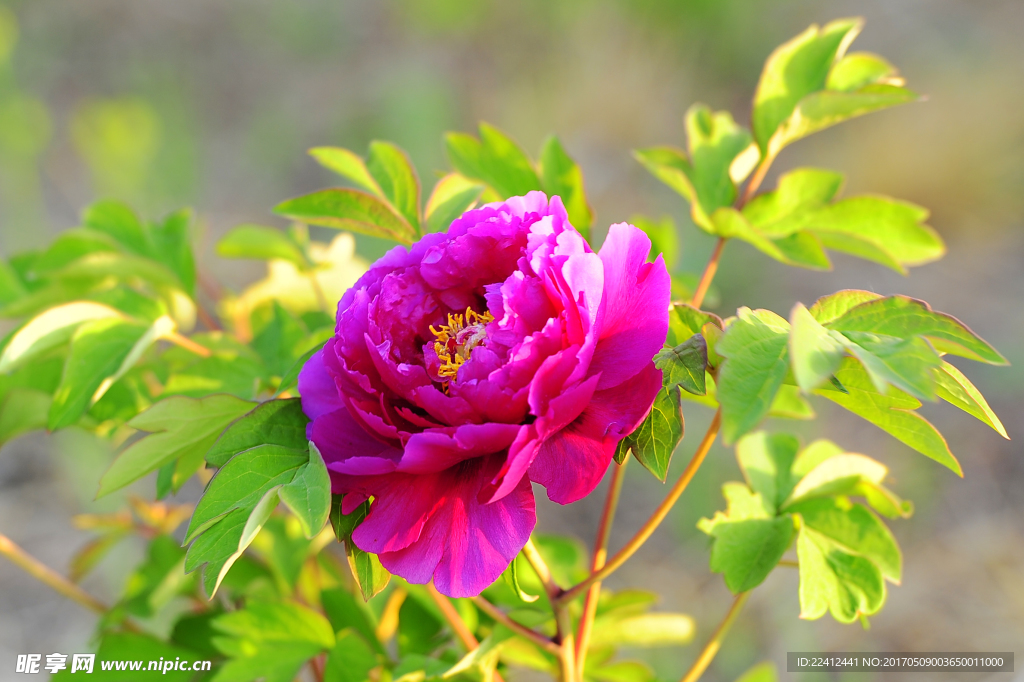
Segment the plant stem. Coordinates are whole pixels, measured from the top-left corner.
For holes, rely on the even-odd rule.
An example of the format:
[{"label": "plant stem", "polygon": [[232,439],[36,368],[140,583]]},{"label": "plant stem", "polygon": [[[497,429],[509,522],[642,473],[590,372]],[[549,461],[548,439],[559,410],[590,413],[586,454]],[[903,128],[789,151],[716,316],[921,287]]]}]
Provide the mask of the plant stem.
[{"label": "plant stem", "polygon": [[715,246],[691,300],[690,305],[699,309],[704,299],[712,281],[717,271],[722,252],[725,244],[729,240],[725,237],[719,237],[718,241]]},{"label": "plant stem", "polygon": [[754,195],[759,188],[765,177],[773,161],[773,157],[767,157],[761,161],[755,170],[737,204],[737,208],[742,208]]},{"label": "plant stem", "polygon": [[561,591],[559,587],[553,581],[550,570],[534,544],[531,537],[527,542],[522,551],[527,560],[538,576],[549,598],[553,600]]},{"label": "plant stem", "polygon": [[60,594],[99,614],[103,613],[108,610],[107,606],[91,595],[29,554],[4,535],[0,533],[0,553],[38,580],[50,587]]},{"label": "plant stem", "polygon": [[468,651],[471,651],[479,646],[478,641],[463,620],[448,598],[438,592],[432,582],[426,583],[426,588],[430,596],[441,611],[453,631]]},{"label": "plant stem", "polygon": [[164,339],[204,358],[208,358],[212,355],[212,351],[207,348],[176,332],[169,332],[163,336]]},{"label": "plant stem", "polygon": [[[623,483],[626,466],[629,460],[625,459],[622,463],[613,465],[612,477],[605,504],[599,524],[592,561],[591,571],[595,572],[604,567],[607,556],[607,547],[615,514]],[[596,581],[587,592],[578,629],[575,647],[576,653],[576,667],[578,682],[582,682],[587,649],[600,595],[601,583]]]},{"label": "plant stem", "polygon": [[709,451],[717,435],[720,426],[721,414],[720,409],[713,418],[704,437],[686,468],[663,501],[628,543],[612,557],[602,569],[591,573],[589,577],[573,587],[559,594],[554,601],[559,604],[566,604],[580,595],[594,583],[601,581],[622,565],[641,547],[667,515],[698,469]]},{"label": "plant stem", "polygon": [[513,620],[506,614],[482,597],[478,596],[473,598],[474,604],[496,621],[555,656],[561,656],[561,647],[552,640],[533,630]]},{"label": "plant stem", "polygon": [[705,671],[719,650],[723,640],[750,593],[746,591],[736,595],[732,605],[724,618],[715,631],[711,638],[689,670],[683,677],[680,682],[696,682]]}]

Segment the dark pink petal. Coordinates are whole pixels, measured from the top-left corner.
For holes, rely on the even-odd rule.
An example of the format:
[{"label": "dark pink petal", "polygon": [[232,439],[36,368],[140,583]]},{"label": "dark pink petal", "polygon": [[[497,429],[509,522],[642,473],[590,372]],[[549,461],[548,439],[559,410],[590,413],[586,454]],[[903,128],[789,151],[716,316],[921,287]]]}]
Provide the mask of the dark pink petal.
[{"label": "dark pink petal", "polygon": [[651,245],[649,238],[639,228],[623,223],[612,225],[599,253],[604,265],[604,307],[598,344],[591,362],[591,373],[601,372],[602,378],[599,389],[614,387],[638,373],[663,346],[668,330],[668,308],[670,300],[670,278],[660,255],[654,263],[646,263]]},{"label": "dark pink petal", "polygon": [[517,424],[470,424],[452,428],[430,430],[412,435],[407,442],[397,469],[402,472],[416,474],[435,473],[452,467],[465,460],[506,450],[523,427]]},{"label": "dark pink petal", "polygon": [[[324,349],[322,348],[308,360],[299,373],[298,386],[304,412],[312,421],[324,414],[344,407],[344,402],[334,380],[324,366],[323,357]],[[331,339],[326,343],[332,347],[335,339]]]},{"label": "dark pink petal", "polygon": [[358,470],[350,469],[352,457],[381,462],[372,473],[383,473],[394,469],[402,453],[401,449],[385,443],[369,434],[350,414],[345,407],[320,416],[311,422],[311,427],[308,431],[308,437],[316,444],[329,468],[342,473],[365,474],[367,463],[360,464]]},{"label": "dark pink petal", "polygon": [[477,499],[481,486],[493,476],[501,461],[500,457],[489,456],[466,461],[442,472],[420,475],[395,474],[375,478],[363,484],[374,497],[369,515],[353,533],[354,543],[363,550],[377,554],[385,568],[413,583],[426,583],[432,575],[439,591],[453,597],[475,596],[496,580],[528,540],[536,521],[534,500],[528,479],[523,479],[514,492],[496,503],[480,504]]},{"label": "dark pink petal", "polygon": [[645,418],[662,384],[662,373],[650,363],[638,374],[621,385],[601,391],[594,392],[588,406],[571,424],[543,442],[528,471],[530,479],[546,487],[549,499],[561,504],[569,504],[586,496],[596,487],[605,473],[619,441],[634,430]]}]

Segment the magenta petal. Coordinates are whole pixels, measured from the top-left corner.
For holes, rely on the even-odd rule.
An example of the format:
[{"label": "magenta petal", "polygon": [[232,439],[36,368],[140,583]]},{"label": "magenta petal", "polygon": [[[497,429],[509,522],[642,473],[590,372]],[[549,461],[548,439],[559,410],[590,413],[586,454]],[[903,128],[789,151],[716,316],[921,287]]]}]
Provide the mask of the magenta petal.
[{"label": "magenta petal", "polygon": [[512,493],[496,503],[482,504],[476,500],[481,486],[493,476],[501,461],[500,457],[490,456],[467,461],[440,473],[417,475],[394,474],[378,478],[370,485],[374,498],[369,515],[353,534],[354,543],[365,551],[377,553],[384,567],[411,582],[426,583],[432,575],[439,591],[451,597],[465,597],[477,595],[495,580],[524,546],[536,522],[535,506],[529,480],[524,478]]},{"label": "magenta petal", "polygon": [[433,429],[412,435],[406,445],[397,469],[402,472],[417,474],[435,473],[449,468],[465,460],[503,451],[512,443],[518,433],[523,427],[516,424],[470,424],[448,429]]},{"label": "magenta petal", "polygon": [[605,266],[604,281],[604,306],[598,344],[591,362],[591,373],[603,373],[599,390],[615,386],[638,373],[662,347],[668,332],[668,309],[671,293],[670,278],[660,255],[654,263],[646,263],[651,245],[649,238],[639,228],[623,223],[612,225],[599,254]]},{"label": "magenta petal", "polygon": [[620,439],[630,433],[643,421],[662,385],[661,372],[650,362],[641,372],[620,386],[595,392],[586,410],[572,423],[542,443],[537,454],[528,471],[529,477],[544,486],[551,500],[561,504],[569,504],[586,496],[600,483]]},{"label": "magenta petal", "polygon": [[[316,444],[329,469],[343,473],[365,475],[369,473],[376,474],[394,470],[402,451],[373,437],[357,422],[351,416],[347,409],[342,408],[315,418],[307,430],[308,437]],[[380,462],[374,466],[373,461]],[[361,460],[358,464],[354,459]]]},{"label": "magenta petal", "polygon": [[[323,356],[324,350],[322,347],[308,360],[299,373],[298,382],[298,389],[301,396],[303,412],[312,420],[322,415],[344,407],[344,402],[335,382],[325,367]],[[326,343],[333,346],[334,340],[332,339]]]}]

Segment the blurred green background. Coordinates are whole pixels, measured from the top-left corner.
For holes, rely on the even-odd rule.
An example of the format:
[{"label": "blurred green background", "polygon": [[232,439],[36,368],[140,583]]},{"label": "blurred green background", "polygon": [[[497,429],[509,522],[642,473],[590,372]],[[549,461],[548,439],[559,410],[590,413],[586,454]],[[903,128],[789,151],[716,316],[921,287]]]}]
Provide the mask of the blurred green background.
[{"label": "blurred green background", "polygon": [[[262,274],[259,264],[214,259],[212,243],[240,221],[278,224],[269,209],[282,199],[336,182],[304,153],[310,146],[334,144],[362,152],[370,139],[391,139],[408,150],[423,179],[447,167],[440,135],[491,121],[532,151],[553,131],[582,165],[598,228],[639,213],[673,216],[679,224],[684,266],[700,271],[713,240],[691,227],[684,203],[631,159],[630,150],[654,144],[683,144],[681,115],[696,100],[733,111],[744,124],[761,65],[772,48],[813,23],[853,14],[866,17],[868,25],[854,47],[885,55],[927,99],[818,134],[783,153],[773,173],[807,163],[847,172],[847,192],[879,192],[927,206],[951,254],[905,278],[874,265],[838,255],[833,273],[813,273],[785,268],[739,243],[728,246],[718,278],[718,313],[729,314],[742,304],[787,314],[792,304],[848,287],[914,295],[965,321],[1012,360],[1011,368],[966,367],[1015,438],[1024,410],[1024,67],[1024,4],[1018,0],[868,0],[862,1],[754,0],[386,0],[223,1],[6,0],[0,7],[0,248],[4,256],[43,245],[76,222],[80,208],[98,196],[126,199],[151,218],[188,204],[199,212],[196,240],[201,270],[235,291]],[[807,438],[825,434],[845,447],[873,455],[892,466],[895,490],[918,504],[915,518],[894,525],[905,554],[905,579],[870,628],[797,620],[796,572],[781,568],[757,592],[706,679],[729,680],[758,659],[784,661],[786,650],[960,651],[1024,649],[1024,463],[1017,446],[949,407],[928,410],[965,466],[963,481],[856,419],[816,403],[830,423],[770,424],[768,428],[794,428]],[[61,569],[87,536],[69,526],[69,516],[92,506],[93,484],[111,455],[99,442],[74,432],[24,437],[0,451],[0,530],[51,565]],[[693,523],[721,506],[720,483],[739,475],[731,452],[717,447],[669,523],[608,585],[661,587],[664,608],[692,613],[699,620],[698,642],[682,651],[640,652],[666,680],[685,670],[730,601],[720,577],[708,574],[706,541]],[[0,562],[0,678],[17,653],[83,650],[93,618]],[[634,466],[611,545],[624,543],[661,497],[661,484]],[[565,509],[541,503],[539,529],[591,538],[604,487],[590,499]],[[124,553],[111,558],[87,588],[113,594],[133,558]],[[711,417],[692,407],[673,471],[679,471]],[[387,244],[360,236],[358,251],[369,259],[380,255]]]}]

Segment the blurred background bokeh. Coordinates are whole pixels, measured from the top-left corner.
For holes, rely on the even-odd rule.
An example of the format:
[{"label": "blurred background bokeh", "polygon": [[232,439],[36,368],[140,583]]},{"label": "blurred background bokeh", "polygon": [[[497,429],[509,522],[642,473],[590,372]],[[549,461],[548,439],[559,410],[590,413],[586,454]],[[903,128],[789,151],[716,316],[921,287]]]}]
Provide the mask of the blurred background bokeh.
[{"label": "blurred background bokeh", "polygon": [[[847,192],[878,192],[927,206],[950,255],[903,278],[876,265],[838,256],[832,273],[797,271],[771,261],[744,244],[729,244],[717,282],[717,311],[726,315],[742,304],[787,314],[791,306],[847,286],[917,296],[962,319],[1010,358],[1011,368],[965,367],[1017,440],[1024,434],[1024,292],[1024,4],[1019,0],[776,0],[770,3],[747,0],[306,0],[302,2],[201,0],[0,0],[0,249],[4,255],[43,246],[61,230],[76,225],[80,209],[97,196],[125,199],[151,218],[185,205],[196,208],[199,269],[234,291],[262,275],[259,264],[215,259],[211,244],[240,221],[282,225],[269,211],[280,200],[336,182],[304,153],[310,146],[332,144],[362,151],[371,139],[390,139],[408,150],[422,178],[446,168],[441,133],[493,122],[534,153],[548,132],[557,132],[582,166],[599,228],[640,213],[677,219],[684,267],[699,272],[714,242],[691,226],[684,203],[631,159],[630,150],[654,144],[683,144],[681,115],[695,100],[731,110],[747,124],[750,97],[764,59],[773,47],[815,22],[856,14],[868,20],[855,48],[884,54],[928,100],[856,120],[801,142],[782,154],[775,171],[807,163],[847,172]],[[750,664],[798,650],[906,651],[1024,650],[1024,458],[1016,445],[949,406],[925,406],[964,465],[963,481],[867,424],[816,401],[820,420],[799,424],[771,423],[768,428],[795,428],[806,439],[826,435],[845,447],[877,457],[893,468],[894,489],[917,504],[916,516],[893,526],[905,554],[904,581],[869,628],[798,620],[796,571],[780,567],[755,594],[705,679],[732,680]],[[61,571],[88,536],[70,525],[71,515],[113,503],[92,503],[96,480],[112,456],[106,444],[74,430],[22,437],[0,450],[0,531]],[[665,608],[698,618],[697,642],[684,650],[642,651],[663,680],[679,678],[731,600],[719,576],[707,572],[707,541],[693,524],[721,506],[720,484],[740,475],[731,451],[717,447],[667,525],[608,585],[660,589]],[[81,650],[93,629],[93,616],[0,561],[0,679],[12,679],[15,653]],[[663,487],[636,465],[632,468],[611,547],[624,543],[661,497]],[[567,509],[541,504],[539,529],[592,540],[604,486],[590,498]],[[127,547],[108,558],[86,585],[100,595],[113,595],[137,556]],[[688,407],[687,432],[669,477],[677,476],[711,417],[698,407]],[[369,260],[383,253],[385,242],[359,237],[358,252]],[[984,679],[980,674],[933,675],[929,679]],[[887,679],[859,673],[850,679]]]}]

